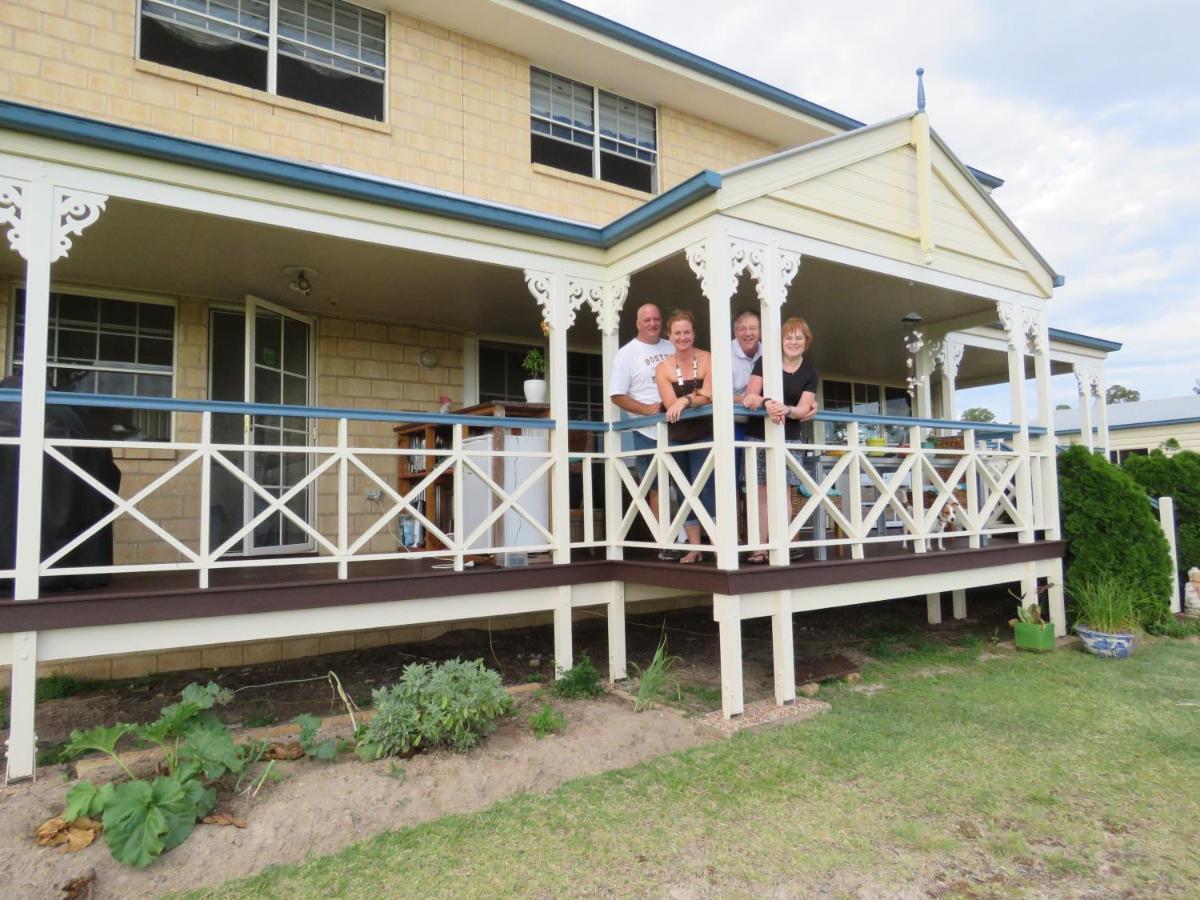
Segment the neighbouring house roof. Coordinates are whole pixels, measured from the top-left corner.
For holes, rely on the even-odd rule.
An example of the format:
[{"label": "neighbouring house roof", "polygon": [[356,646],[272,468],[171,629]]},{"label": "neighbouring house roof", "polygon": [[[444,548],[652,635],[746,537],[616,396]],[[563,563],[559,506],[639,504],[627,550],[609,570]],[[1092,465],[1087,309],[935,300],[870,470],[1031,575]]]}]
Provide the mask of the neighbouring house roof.
[{"label": "neighbouring house roof", "polygon": [[[1112,404],[1106,406],[1109,431],[1116,430],[1200,422],[1200,395],[1190,394],[1185,396]],[[1055,434],[1079,433],[1081,429],[1081,418],[1079,409],[1059,410],[1055,415]]]},{"label": "neighbouring house roof", "polygon": [[[687,69],[760,97],[845,131],[863,128],[866,124],[779,88],[619,23],[561,0],[516,0],[521,4],[541,11],[661,58]],[[984,186],[994,189],[1004,185],[1004,179],[971,167],[966,167],[970,174]]]}]

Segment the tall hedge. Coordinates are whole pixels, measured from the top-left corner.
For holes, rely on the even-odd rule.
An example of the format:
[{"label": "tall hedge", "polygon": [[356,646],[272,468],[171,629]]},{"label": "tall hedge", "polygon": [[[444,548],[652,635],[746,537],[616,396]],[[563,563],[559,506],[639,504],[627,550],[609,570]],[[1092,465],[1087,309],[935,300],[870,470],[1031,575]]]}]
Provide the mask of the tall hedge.
[{"label": "tall hedge", "polygon": [[1079,444],[1058,455],[1059,486],[1062,532],[1067,545],[1066,578],[1068,584],[1108,576],[1126,576],[1162,602],[1164,609],[1169,609],[1171,564],[1168,545],[1144,489],[1127,473]]},{"label": "tall hedge", "polygon": [[1200,566],[1200,454],[1190,451],[1181,451],[1169,457],[1157,449],[1148,456],[1132,455],[1126,459],[1123,469],[1152,497],[1171,496],[1176,506],[1178,560],[1182,577],[1186,579],[1186,570],[1193,566]]}]

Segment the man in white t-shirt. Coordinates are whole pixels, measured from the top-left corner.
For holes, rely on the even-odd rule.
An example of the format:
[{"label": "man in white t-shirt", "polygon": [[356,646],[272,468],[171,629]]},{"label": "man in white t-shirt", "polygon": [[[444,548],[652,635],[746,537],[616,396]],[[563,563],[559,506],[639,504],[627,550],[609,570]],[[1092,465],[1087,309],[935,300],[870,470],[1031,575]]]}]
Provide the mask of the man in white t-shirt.
[{"label": "man in white t-shirt", "polygon": [[[632,416],[654,415],[661,411],[661,400],[655,378],[657,364],[675,351],[671,342],[662,338],[662,313],[656,305],[648,303],[638,308],[636,320],[637,336],[619,349],[613,360],[609,386],[609,397],[615,405]],[[656,447],[656,425],[632,431],[633,446],[634,450],[647,450]],[[650,453],[635,458],[639,479],[644,478],[652,460]],[[647,497],[651,509],[657,510],[657,492],[652,490]]]}]

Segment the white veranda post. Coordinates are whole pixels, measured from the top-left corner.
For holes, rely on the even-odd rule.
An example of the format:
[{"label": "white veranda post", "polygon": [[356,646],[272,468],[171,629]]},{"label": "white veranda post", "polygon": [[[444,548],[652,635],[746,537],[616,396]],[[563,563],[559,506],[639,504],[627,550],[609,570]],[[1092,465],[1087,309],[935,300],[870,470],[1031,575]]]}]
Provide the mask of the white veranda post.
[{"label": "white veranda post", "polygon": [[[1039,425],[1046,430],[1037,440],[1038,459],[1036,463],[1040,468],[1042,523],[1046,540],[1058,540],[1061,534],[1058,490],[1056,441],[1054,427],[1054,408],[1051,379],[1050,345],[1047,316],[1043,310],[1037,318],[1030,342],[1034,353]],[[1053,562],[1047,588],[1050,618],[1058,636],[1066,636],[1065,600],[1062,563],[1060,559]]]},{"label": "white veranda post", "polygon": [[[604,394],[604,421],[610,425],[620,420],[620,411],[607,394],[611,378],[613,361],[619,348],[619,327],[620,315],[629,292],[629,277],[614,281],[590,287],[587,292],[587,302],[595,316],[601,339],[602,378]],[[604,495],[606,551],[607,559],[622,559],[624,554],[616,539],[621,519],[621,483],[616,467],[621,441],[621,434],[610,429],[604,436],[606,463],[604,467]]]},{"label": "white veranda post", "polygon": [[[569,457],[569,440],[567,394],[567,333],[574,320],[576,308],[584,301],[581,295],[574,301],[569,297],[567,276],[560,272],[550,273],[525,270],[526,285],[541,308],[542,322],[549,339],[549,358],[547,362],[547,376],[550,387],[550,415],[554,425],[551,435],[551,455],[553,462],[551,473],[550,509],[554,546],[553,555],[555,564],[565,565],[570,562]],[[559,587],[554,612],[555,671],[567,670],[574,665],[571,635],[571,588]]]},{"label": "white veranda post", "polygon": [[732,243],[725,231],[715,230],[709,237],[687,249],[687,262],[701,282],[701,290],[708,303],[709,311],[712,387],[713,438],[711,455],[712,473],[715,489],[715,533],[711,536],[716,549],[717,568],[726,570],[737,569],[737,521],[734,461],[732,442],[733,426],[732,360],[730,336],[731,299],[737,288],[737,273],[734,268]]},{"label": "white veranda post", "polygon": [[1090,367],[1077,364],[1073,367],[1076,380],[1079,400],[1081,439],[1089,451],[1094,449],[1091,412],[1092,398],[1092,389],[1094,378],[1094,370]]},{"label": "white veranda post", "polygon": [[1092,389],[1096,414],[1095,418],[1097,431],[1097,445],[1108,459],[1111,450],[1108,425],[1106,391],[1104,372],[1102,368],[1097,368],[1094,375]]},{"label": "white veranda post", "polygon": [[[78,236],[101,215],[108,198],[101,195],[65,189],[44,181],[19,181],[0,177],[0,227],[6,227],[8,243],[26,262],[25,316],[14,589],[14,600],[23,601],[38,598],[41,561],[41,528],[50,282],[51,264],[69,254],[73,235]],[[22,632],[13,635],[10,712],[10,733],[7,743],[6,780],[30,777],[34,774],[36,741],[34,715],[37,657],[37,632]]]},{"label": "white veranda post", "polygon": [[1034,522],[1032,498],[1032,481],[1029,462],[1030,437],[1026,396],[1025,359],[1030,333],[1038,328],[1039,311],[1007,301],[999,301],[996,307],[1007,337],[1008,367],[1012,419],[1019,429],[1012,437],[1013,449],[1019,459],[1014,485],[1016,496],[1015,507],[1020,516],[1018,539],[1022,544],[1034,541]]}]

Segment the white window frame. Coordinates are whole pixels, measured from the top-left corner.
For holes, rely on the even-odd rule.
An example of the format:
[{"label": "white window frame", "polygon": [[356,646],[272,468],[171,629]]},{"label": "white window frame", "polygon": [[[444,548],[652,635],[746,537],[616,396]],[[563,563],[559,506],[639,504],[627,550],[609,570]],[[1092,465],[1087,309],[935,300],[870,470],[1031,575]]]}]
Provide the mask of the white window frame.
[{"label": "white window frame", "polygon": [[[553,78],[558,78],[589,89],[592,94],[592,117],[590,133],[592,137],[592,180],[632,190],[637,189],[601,178],[601,140],[611,140],[618,145],[633,146],[637,150],[644,150],[616,137],[610,138],[602,136],[600,129],[600,94],[606,94],[615,98],[619,101],[624,100],[652,110],[654,114],[655,144],[653,151],[654,160],[651,166],[652,180],[650,194],[658,195],[660,185],[660,154],[659,143],[660,127],[658,107],[569,77],[538,66],[530,65],[530,94],[532,98],[533,71],[540,71]],[[584,146],[549,134],[529,130],[531,138],[536,135],[577,147]],[[530,118],[548,123],[551,127],[564,124],[534,113],[531,105]],[[635,157],[627,157],[641,164],[646,162]],[[572,130],[583,131],[572,123]]]},{"label": "white window frame", "polygon": [[[267,85],[262,90],[276,97],[309,105],[317,108],[358,118],[362,117],[313,102],[279,95],[277,91],[277,79],[279,48],[279,0],[268,0],[269,6],[268,14],[267,43],[265,50],[267,57]],[[388,100],[390,95],[388,58],[390,50],[390,23],[387,9],[368,3],[362,3],[355,0],[343,0],[349,5],[380,15],[383,19],[384,30],[382,63],[378,66],[348,57],[333,50],[315,47],[319,52],[348,61],[381,69],[383,76],[377,81],[382,85],[383,95],[382,119],[377,120],[367,119],[387,124],[391,105]],[[143,9],[144,0],[137,0],[135,19],[135,53],[140,60],[141,28],[144,14]],[[224,24],[232,24],[198,12],[183,10],[200,18],[209,18]],[[165,4],[175,4],[178,0],[156,0]],[[240,25],[232,26],[248,31],[255,31],[255,29]],[[300,59],[292,54],[286,54],[295,59]]]},{"label": "white window frame", "polygon": [[[180,380],[179,353],[181,343],[182,327],[178,299],[174,297],[133,291],[119,291],[72,283],[55,283],[50,286],[50,294],[66,294],[129,302],[169,306],[174,310],[172,340],[171,388],[169,400],[177,400]],[[17,291],[26,289],[25,280],[18,280],[11,284],[8,293],[7,329],[4,372],[6,376],[13,374],[15,364]],[[158,442],[175,442],[177,412],[171,410],[167,436]],[[47,367],[63,367],[57,363],[51,363],[47,358]],[[136,446],[139,442],[129,442],[129,446]],[[90,368],[86,366],[72,366],[72,368]],[[101,369],[92,367],[96,372]]]}]

